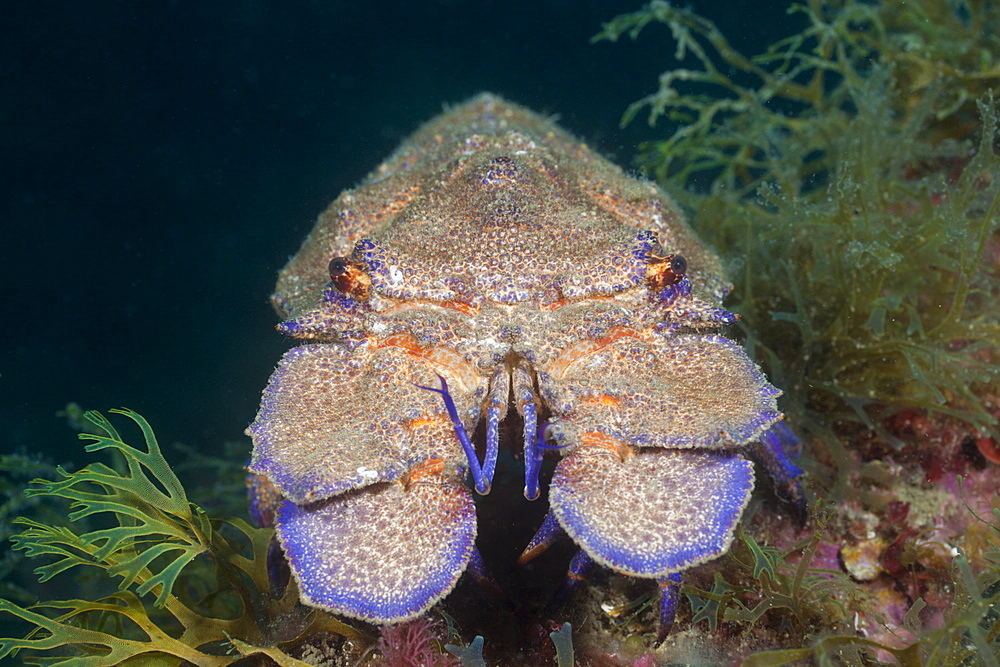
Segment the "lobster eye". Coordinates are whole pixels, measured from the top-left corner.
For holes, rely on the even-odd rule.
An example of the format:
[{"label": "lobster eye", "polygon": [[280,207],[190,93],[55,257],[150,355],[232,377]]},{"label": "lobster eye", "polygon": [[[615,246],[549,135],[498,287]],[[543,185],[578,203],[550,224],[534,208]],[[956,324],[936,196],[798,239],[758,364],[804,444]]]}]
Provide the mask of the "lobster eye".
[{"label": "lobster eye", "polygon": [[369,277],[362,269],[362,265],[352,261],[349,257],[333,257],[329,263],[328,268],[332,284],[337,291],[351,296],[358,300],[364,300],[368,298],[371,281]]},{"label": "lobster eye", "polygon": [[673,282],[675,283],[680,281],[684,276],[687,270],[687,261],[682,255],[672,255],[670,258],[670,272],[674,275]]},{"label": "lobster eye", "polygon": [[688,266],[687,261],[682,255],[672,254],[665,257],[653,256],[647,270],[647,281],[653,294],[657,294],[666,287],[678,284],[684,279]]},{"label": "lobster eye", "polygon": [[330,261],[328,269],[332,280],[345,274],[349,267],[349,263],[347,257],[335,257]]}]

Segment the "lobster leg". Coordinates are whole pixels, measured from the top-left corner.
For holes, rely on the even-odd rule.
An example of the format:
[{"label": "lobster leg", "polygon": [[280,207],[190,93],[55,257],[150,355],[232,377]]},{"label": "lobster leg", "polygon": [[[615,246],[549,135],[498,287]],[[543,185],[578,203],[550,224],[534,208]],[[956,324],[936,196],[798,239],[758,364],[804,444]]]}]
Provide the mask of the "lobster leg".
[{"label": "lobster leg", "polygon": [[513,390],[518,410],[522,415],[524,422],[523,436],[525,475],[524,497],[529,500],[535,500],[540,496],[539,475],[543,458],[543,431],[538,422],[538,408],[540,400],[533,386],[533,377],[526,361],[522,360],[512,371]]},{"label": "lobster leg", "polygon": [[483,473],[487,481],[491,483],[494,476],[499,446],[499,424],[506,417],[510,388],[510,377],[505,368],[499,367],[490,380],[487,413],[487,434],[486,453],[483,466]]},{"label": "lobster leg", "polygon": [[569,601],[572,595],[577,588],[588,580],[597,566],[594,560],[581,549],[574,555],[569,564],[564,582],[547,606],[548,613],[552,614]]},{"label": "lobster leg", "polygon": [[767,472],[773,481],[778,492],[785,500],[792,504],[800,525],[804,526],[808,518],[807,502],[800,480],[804,471],[789,459],[787,452],[798,448],[802,444],[799,439],[784,422],[778,422],[763,433],[751,449],[752,456]]},{"label": "lobster leg", "polygon": [[674,573],[657,579],[659,590],[660,609],[659,618],[659,627],[656,644],[662,643],[672,628],[680,595],[680,586],[682,579],[682,573]]},{"label": "lobster leg", "polygon": [[522,565],[532,560],[546,550],[553,544],[561,538],[566,537],[566,533],[560,525],[551,510],[547,514],[542,524],[535,534],[518,559],[517,564]]},{"label": "lobster leg", "polygon": [[[682,573],[678,572],[656,578],[659,591],[659,626],[657,643],[662,643],[672,627],[678,606]],[[564,604],[572,593],[581,582],[586,581],[597,564],[584,550],[579,549],[569,564],[565,582],[548,607],[554,609]],[[556,541],[566,536],[566,532],[559,525],[551,511],[537,532],[518,560],[518,564],[523,564],[532,560]]]},{"label": "lobster leg", "polygon": [[490,492],[493,473],[497,457],[498,441],[497,437],[499,418],[496,419],[497,425],[492,428],[492,442],[488,439],[484,464],[480,464],[475,448],[468,435],[449,390],[444,376],[438,375],[441,385],[441,389],[420,385],[414,385],[420,388],[440,394],[443,399],[456,436],[460,442],[466,457],[476,490],[481,495],[486,495]]}]

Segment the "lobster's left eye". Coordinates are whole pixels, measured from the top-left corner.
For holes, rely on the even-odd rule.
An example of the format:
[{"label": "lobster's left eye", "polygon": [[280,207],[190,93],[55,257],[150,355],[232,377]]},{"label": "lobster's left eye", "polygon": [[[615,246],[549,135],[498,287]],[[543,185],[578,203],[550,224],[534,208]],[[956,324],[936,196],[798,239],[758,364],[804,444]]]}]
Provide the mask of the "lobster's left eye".
[{"label": "lobster's left eye", "polygon": [[687,261],[682,255],[672,255],[669,257],[670,271],[673,276],[673,278],[670,284],[675,284],[683,278],[687,270]]},{"label": "lobster's left eye", "polygon": [[647,281],[653,293],[658,293],[666,287],[678,284],[684,278],[688,267],[686,259],[682,255],[672,254],[665,257],[652,257],[647,270]]},{"label": "lobster's left eye", "polygon": [[328,269],[331,279],[335,279],[340,276],[343,276],[348,271],[349,265],[349,260],[345,257],[334,257],[329,264]]}]

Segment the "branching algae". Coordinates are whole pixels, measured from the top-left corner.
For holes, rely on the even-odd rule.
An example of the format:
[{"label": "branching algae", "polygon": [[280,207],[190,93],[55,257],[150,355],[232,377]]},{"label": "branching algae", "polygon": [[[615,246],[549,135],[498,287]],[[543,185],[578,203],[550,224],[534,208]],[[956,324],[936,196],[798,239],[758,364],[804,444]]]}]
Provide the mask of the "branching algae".
[{"label": "branching algae", "polygon": [[[0,610],[36,627],[25,639],[0,638],[0,658],[26,651],[20,658],[27,664],[110,666],[141,658],[157,660],[156,664],[228,665],[245,656],[263,653],[281,665],[306,665],[282,650],[303,636],[325,631],[341,634],[364,646],[373,640],[328,615],[296,608],[298,593],[292,582],[280,596],[272,596],[266,560],[273,531],[255,528],[240,519],[214,520],[188,499],[181,484],[162,455],[150,425],[138,414],[128,410],[111,410],[132,419],[143,432],[145,451],[127,444],[109,420],[97,412],[87,412],[87,419],[104,431],[102,435],[83,433],[87,453],[108,449],[120,453],[124,463],[122,472],[98,462],[72,473],[59,469],[59,481],[36,480],[28,495],[70,500],[72,522],[92,517],[111,518],[102,529],[76,531],[25,518],[14,520],[25,529],[11,538],[15,549],[24,550],[28,556],[52,560],[36,570],[42,582],[80,566],[94,566],[116,581],[118,590],[97,601],[73,599],[45,602],[26,608],[0,598]],[[216,581],[217,589],[198,603],[189,602],[184,590],[194,577]],[[53,652],[61,658],[39,657],[38,652]]]},{"label": "branching algae", "polygon": [[[997,665],[1000,652],[1000,512],[981,527],[942,508],[926,508],[918,521],[893,527],[885,504],[903,504],[932,487],[889,429],[895,418],[926,413],[937,423],[959,424],[957,439],[990,458],[1000,411],[1000,167],[996,89],[1000,86],[1000,5],[982,0],[934,0],[869,2],[808,0],[790,11],[803,19],[806,27],[754,59],[737,52],[713,23],[688,10],[655,0],[636,12],[613,19],[595,39],[633,38],[653,23],[669,28],[681,67],[661,74],[659,90],[628,107],[623,124],[647,112],[650,122],[668,122],[668,138],[644,145],[639,161],[695,215],[699,235],[721,252],[736,285],[733,298],[749,348],[785,393],[791,424],[815,436],[805,463],[836,519],[823,541],[834,548],[855,543],[848,533],[855,510],[888,527],[904,557],[887,549],[872,556],[886,570],[874,583],[849,582],[827,555],[825,568],[811,569],[806,557],[818,534],[783,554],[744,538],[729,560],[733,567],[698,588],[684,587],[697,621],[713,630],[733,621],[750,637],[778,614],[791,619],[795,633],[763,632],[775,649],[748,656],[744,665],[779,665],[810,658],[819,664],[868,664],[889,659],[903,665]],[[989,503],[994,469],[970,456],[950,470],[980,480],[978,506]],[[809,594],[829,587],[821,579],[840,580],[851,595],[844,608],[817,615],[817,604],[834,600]],[[935,565],[916,553],[940,524],[945,556]],[[938,440],[913,438],[921,461],[943,457]],[[881,596],[889,592],[900,602],[890,607]],[[968,528],[951,534],[948,520]],[[955,502],[954,490],[936,488]]]},{"label": "branching algae", "polygon": [[1000,160],[995,153],[996,103],[989,91],[1000,83],[1000,7],[985,1],[860,2],[811,0],[791,9],[806,16],[806,30],[772,46],[762,57],[747,58],[734,49],[711,21],[659,0],[607,24],[598,39],[638,34],[648,23],[666,23],[676,42],[676,58],[698,66],[663,73],[658,91],[630,106],[623,123],[648,109],[650,123],[662,117],[677,123],[670,138],[644,146],[640,161],[689,207],[696,209],[700,235],[725,254],[735,281],[735,307],[754,327],[745,329],[749,345],[789,397],[788,412],[804,418],[806,409],[855,418],[871,426],[881,417],[907,406],[950,414],[996,435],[995,420],[982,402],[978,388],[1000,381],[1000,330],[996,300],[1000,293],[997,232],[1000,197]]}]

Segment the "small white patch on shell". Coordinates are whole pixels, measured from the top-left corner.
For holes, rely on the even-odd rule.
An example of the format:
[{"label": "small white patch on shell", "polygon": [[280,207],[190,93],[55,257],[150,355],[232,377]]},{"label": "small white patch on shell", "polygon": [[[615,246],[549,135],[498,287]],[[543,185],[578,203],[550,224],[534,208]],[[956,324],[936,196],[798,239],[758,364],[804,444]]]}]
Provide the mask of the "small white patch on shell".
[{"label": "small white patch on shell", "polygon": [[505,348],[507,345],[498,341],[490,336],[489,338],[479,339],[477,341],[479,344],[495,349]]},{"label": "small white patch on shell", "polygon": [[357,473],[367,480],[371,481],[375,481],[379,475],[377,471],[369,469],[363,466],[357,468]]},{"label": "small white patch on shell", "polygon": [[389,267],[389,274],[390,280],[392,284],[396,285],[400,284],[403,280],[403,273],[398,266],[393,265]]}]

